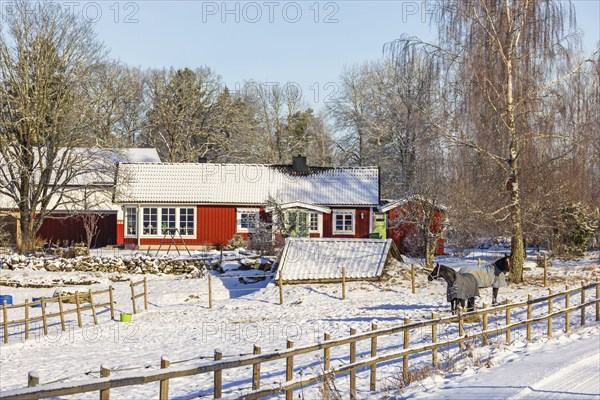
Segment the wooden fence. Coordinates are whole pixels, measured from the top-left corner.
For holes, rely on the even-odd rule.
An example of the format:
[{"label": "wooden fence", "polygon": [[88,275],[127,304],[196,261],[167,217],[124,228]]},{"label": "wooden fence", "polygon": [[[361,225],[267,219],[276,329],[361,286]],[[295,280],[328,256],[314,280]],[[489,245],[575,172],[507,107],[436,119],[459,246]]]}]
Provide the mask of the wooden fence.
[{"label": "wooden fence", "polygon": [[[532,341],[532,325],[547,322],[547,336],[552,337],[552,322],[554,318],[565,316],[565,332],[571,329],[570,315],[577,311],[581,312],[580,325],[586,325],[586,308],[595,306],[596,321],[600,321],[600,283],[596,282],[535,299],[529,294],[528,300],[441,318],[432,313],[432,319],[416,322],[405,320],[403,325],[381,328],[373,324],[370,331],[358,333],[352,328],[349,336],[332,340],[327,333],[320,343],[294,348],[294,343],[288,340],[286,350],[262,354],[256,345],[252,355],[234,357],[224,360],[221,350],[215,350],[214,360],[192,366],[181,366],[171,367],[168,358],[161,359],[161,370],[110,376],[110,370],[102,365],[103,375],[99,379],[40,385],[37,374],[29,373],[29,387],[1,392],[0,397],[6,400],[35,399],[99,391],[102,399],[110,399],[110,389],[159,382],[157,397],[162,400],[168,399],[169,380],[189,376],[213,373],[213,398],[220,398],[223,393],[223,370],[252,366],[252,389],[243,394],[243,399],[253,399],[285,392],[286,399],[292,399],[294,389],[314,384],[322,384],[324,397],[328,398],[330,379],[343,374],[350,374],[350,398],[356,398],[357,370],[369,368],[369,387],[372,392],[376,390],[377,365],[388,361],[402,359],[402,376],[405,381],[409,381],[409,357],[416,354],[431,352],[432,364],[438,364],[438,350],[457,346],[462,349],[467,341],[481,339],[485,344],[493,335],[504,335],[508,343],[511,339],[511,332],[516,329],[526,327],[526,341]],[[294,376],[296,356],[315,353],[322,357],[323,373]],[[286,381],[276,385],[261,387],[261,364],[275,361],[285,362],[281,368],[285,373]],[[403,334],[402,347],[379,353],[377,338],[393,334]],[[335,369],[331,368],[331,349],[349,345],[348,363]],[[411,333],[418,329],[431,329],[431,341],[409,347]],[[444,324],[457,324],[458,328],[454,335],[442,341],[438,340],[438,328]],[[465,334],[465,320],[476,315],[483,320],[480,331],[470,330]],[[357,360],[357,342],[370,341],[370,352],[367,357]],[[500,313],[504,326],[488,327],[488,316]],[[511,320],[515,309],[522,309],[521,314],[526,314],[526,319],[518,321]],[[557,298],[564,298],[565,308],[555,309]],[[533,316],[533,306],[544,311],[543,315]],[[579,304],[571,306],[571,300],[579,293]],[[595,290],[595,297],[588,301],[586,292]]]},{"label": "wooden fence", "polygon": [[[49,297],[40,297],[39,300],[31,301],[27,299],[21,304],[8,305],[5,300],[2,306],[2,320],[3,340],[5,344],[9,342],[9,331],[14,327],[18,327],[23,325],[24,336],[25,340],[29,339],[31,330],[30,328],[31,324],[41,320],[44,335],[48,335],[48,327],[50,319],[60,318],[60,322],[62,331],[66,331],[66,321],[65,316],[71,314],[76,313],[77,317],[77,323],[79,328],[83,327],[82,317],[84,312],[90,310],[93,318],[94,324],[98,326],[98,308],[105,307],[109,307],[111,320],[115,318],[114,297],[114,289],[112,285],[106,289],[95,291],[79,292],[72,294]],[[145,309],[147,309],[147,279],[146,278],[136,283],[130,282],[132,293],[132,302],[133,312],[136,313],[136,308],[135,299],[140,297],[144,298]],[[21,314],[24,317],[20,319],[9,320],[8,314],[10,310],[16,310],[22,309]],[[58,304],[58,312],[47,313],[48,306],[55,303]],[[134,287],[144,284],[144,293],[136,295]],[[108,294],[108,298],[105,302],[97,303],[96,297]],[[40,315],[33,316],[31,308],[40,308]],[[74,307],[69,309],[68,304],[74,304]]]}]

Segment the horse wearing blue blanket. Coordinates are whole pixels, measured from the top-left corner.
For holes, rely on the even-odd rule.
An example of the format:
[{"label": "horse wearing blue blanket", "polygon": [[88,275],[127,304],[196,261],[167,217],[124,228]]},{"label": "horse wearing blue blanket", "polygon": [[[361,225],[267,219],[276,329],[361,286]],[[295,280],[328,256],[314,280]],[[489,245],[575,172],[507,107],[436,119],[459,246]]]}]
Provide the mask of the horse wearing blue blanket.
[{"label": "horse wearing blue blanket", "polygon": [[492,287],[492,306],[497,304],[498,289],[507,285],[506,279],[506,275],[511,269],[510,257],[506,254],[505,256],[488,265],[482,266],[468,266],[462,267],[458,272],[462,274],[470,274],[474,276],[477,281],[478,288],[485,288]]}]

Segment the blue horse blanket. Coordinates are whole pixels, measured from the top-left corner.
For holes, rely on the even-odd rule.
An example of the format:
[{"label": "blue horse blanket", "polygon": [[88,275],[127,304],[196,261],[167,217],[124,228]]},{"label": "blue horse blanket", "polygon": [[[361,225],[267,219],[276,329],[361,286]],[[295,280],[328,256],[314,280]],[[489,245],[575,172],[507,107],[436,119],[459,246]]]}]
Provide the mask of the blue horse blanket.
[{"label": "blue horse blanket", "polygon": [[466,300],[473,297],[479,296],[478,285],[477,279],[471,274],[467,273],[456,273],[456,279],[453,285],[447,285],[447,301],[450,302],[455,299],[459,299]]},{"label": "blue horse blanket", "polygon": [[459,271],[459,273],[464,274],[472,274],[476,278],[477,282],[479,288],[483,288],[490,287],[496,288],[503,287],[507,285],[506,280],[505,273],[493,264],[483,266],[470,266],[462,267]]}]

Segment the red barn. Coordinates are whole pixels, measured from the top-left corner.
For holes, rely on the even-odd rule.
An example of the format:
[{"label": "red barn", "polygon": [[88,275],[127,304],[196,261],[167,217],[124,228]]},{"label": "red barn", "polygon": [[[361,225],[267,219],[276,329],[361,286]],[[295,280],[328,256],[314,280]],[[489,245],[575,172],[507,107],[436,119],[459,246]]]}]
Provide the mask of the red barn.
[{"label": "red barn", "polygon": [[446,212],[445,208],[430,201],[417,196],[412,196],[407,198],[391,201],[384,204],[379,207],[379,211],[387,214],[387,237],[393,239],[398,249],[402,254],[417,255],[422,256],[424,247],[423,243],[422,226],[426,225],[429,218],[429,229],[432,234],[437,236],[435,255],[443,255],[445,250],[444,247],[444,238],[440,236],[443,228],[443,223],[446,219]]},{"label": "red barn", "polygon": [[169,233],[178,231],[174,239],[179,242],[179,233],[187,245],[210,246],[227,243],[235,234],[246,237],[256,231],[258,221],[266,214],[265,207],[269,199],[274,199],[285,212],[285,218],[291,220],[311,237],[352,238],[368,238],[372,228],[372,216],[379,203],[379,169],[375,167],[345,168],[307,167],[305,157],[295,157],[292,165],[185,163],[125,163],[119,165],[116,188],[115,203],[122,205],[124,216],[124,223],[118,227],[125,244],[140,246],[157,246],[171,237]]}]

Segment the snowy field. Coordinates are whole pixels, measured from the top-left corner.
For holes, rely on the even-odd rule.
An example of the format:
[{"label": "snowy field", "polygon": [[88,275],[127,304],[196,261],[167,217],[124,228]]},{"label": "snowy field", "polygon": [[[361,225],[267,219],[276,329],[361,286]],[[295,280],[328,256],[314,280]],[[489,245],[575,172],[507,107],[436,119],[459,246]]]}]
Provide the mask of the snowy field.
[{"label": "snowy field", "polygon": [[[90,314],[84,314],[84,329],[79,329],[73,313],[69,315],[66,332],[61,332],[59,322],[54,319],[48,336],[42,336],[40,326],[26,342],[20,327],[11,328],[9,343],[0,346],[0,387],[2,391],[26,386],[28,371],[38,371],[41,383],[98,378],[100,364],[110,367],[112,376],[158,369],[161,356],[167,356],[173,365],[192,366],[212,358],[215,347],[221,349],[225,358],[252,353],[253,344],[260,345],[263,353],[285,348],[288,338],[297,346],[315,343],[328,331],[333,339],[346,336],[352,327],[365,332],[375,320],[380,328],[401,324],[406,317],[414,321],[430,318],[432,312],[444,314],[450,308],[445,299],[445,282],[427,282],[426,274],[418,267],[416,295],[411,293],[408,269],[404,266],[382,282],[353,282],[348,284],[346,300],[341,300],[341,287],[338,283],[284,286],[284,305],[279,305],[278,287],[268,279],[249,284],[240,283],[240,277],[258,276],[263,272],[230,270],[222,274],[212,272],[213,310],[208,309],[207,279],[167,275],[149,275],[149,310],[134,316],[131,324],[112,321],[107,310],[100,311],[98,327],[94,325]],[[368,391],[368,370],[358,371],[358,398],[543,398],[598,399],[600,395],[596,379],[586,380],[582,371],[600,373],[600,325],[595,320],[594,310],[589,307],[586,327],[579,329],[579,313],[572,314],[572,333],[563,334],[564,320],[555,319],[553,340],[544,338],[545,324],[534,325],[534,343],[525,343],[525,329],[513,331],[511,343],[504,343],[503,337],[493,337],[489,346],[473,348],[461,353],[454,349],[440,351],[440,362],[452,368],[447,371],[433,371],[404,389],[400,383],[403,361],[382,363],[378,368],[378,391],[376,395]],[[551,261],[549,281],[555,292],[564,290],[566,284],[577,287],[582,281],[591,282],[600,277],[599,253],[591,253],[578,262]],[[525,270],[526,284],[500,288],[499,300],[524,301],[530,292],[535,298],[548,294],[542,286],[542,269],[529,260]],[[211,398],[212,374],[170,380],[170,397],[176,399]],[[114,286],[117,312],[131,312],[129,282],[112,282],[109,274],[87,273],[92,284],[84,290]],[[20,270],[0,270],[0,278],[28,282],[49,282],[73,273],[81,280],[86,273]],[[239,397],[251,386],[251,369],[245,368],[223,371],[224,397]],[[462,257],[439,257],[437,261],[454,267],[492,261],[500,257],[502,252],[487,250]],[[111,398],[126,399],[157,398],[158,383],[111,390]],[[55,288],[16,288],[0,286],[0,295],[13,295],[14,303],[41,296],[52,296]],[[267,363],[262,366],[262,386],[285,382],[283,363]],[[312,355],[297,357],[296,365],[306,365],[305,370],[295,369],[295,375],[318,373],[321,360]],[[379,338],[378,352],[390,351],[402,345],[402,334]],[[431,354],[411,356],[410,369],[423,369],[430,364]],[[348,362],[347,348],[332,349],[332,368]],[[315,385],[295,392],[307,400],[321,397]],[[347,397],[348,376],[339,376],[334,382],[338,392]],[[429,329],[411,335],[411,344],[428,340]],[[491,302],[491,289],[483,289],[477,305]],[[368,340],[358,345],[358,357],[367,357],[369,350]],[[98,398],[97,391],[70,398]],[[141,275],[132,275],[136,282]]]}]

